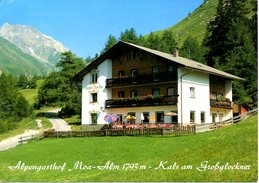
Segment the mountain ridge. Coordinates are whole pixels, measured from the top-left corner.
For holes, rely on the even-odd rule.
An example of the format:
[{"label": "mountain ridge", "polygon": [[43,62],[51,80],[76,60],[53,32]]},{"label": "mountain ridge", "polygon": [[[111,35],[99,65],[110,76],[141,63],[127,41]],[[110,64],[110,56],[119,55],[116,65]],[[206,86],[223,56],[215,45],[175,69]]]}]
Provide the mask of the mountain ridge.
[{"label": "mountain ridge", "polygon": [[0,28],[0,36],[4,38],[10,42],[16,45],[24,52],[36,58],[40,61],[45,62],[49,62],[55,64],[55,60],[51,59],[50,58],[50,57],[54,57],[59,54],[63,52],[68,51],[68,49],[63,46],[59,41],[57,41],[51,37],[46,35],[39,31],[35,28],[31,26],[15,24],[16,25],[12,25],[8,23],[4,23]]},{"label": "mountain ridge", "polygon": [[[44,75],[54,70],[55,70],[55,65],[59,60],[62,53],[68,51],[60,42],[47,35],[39,31],[35,28],[31,26],[23,25],[15,24],[17,25],[12,25],[8,23],[4,23],[0,28],[0,41],[1,45],[0,54],[3,58],[0,58],[0,71],[15,75],[24,73],[27,74],[35,74]],[[18,62],[21,61],[22,65]],[[22,67],[17,67],[19,65]]]},{"label": "mountain ridge", "polygon": [[46,63],[41,63],[35,58],[25,53],[19,48],[15,45],[11,43],[7,40],[1,37],[0,38],[0,74],[5,73],[15,75],[25,74],[30,75],[44,75],[48,73],[48,70],[53,70],[55,69],[53,65]]}]

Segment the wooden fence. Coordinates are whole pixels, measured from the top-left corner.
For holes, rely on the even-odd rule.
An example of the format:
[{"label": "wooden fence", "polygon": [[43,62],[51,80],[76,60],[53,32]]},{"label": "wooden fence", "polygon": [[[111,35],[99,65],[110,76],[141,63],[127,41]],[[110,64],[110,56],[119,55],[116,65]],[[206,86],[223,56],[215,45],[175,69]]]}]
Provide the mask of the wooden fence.
[{"label": "wooden fence", "polygon": [[30,141],[34,141],[35,140],[35,136],[34,135],[30,135],[28,136],[22,136],[18,138],[18,143],[22,144],[27,142]]},{"label": "wooden fence", "polygon": [[248,111],[240,115],[234,117],[230,119],[223,121],[221,122],[224,124],[226,124],[231,123],[231,124],[240,122],[242,120],[254,115],[255,114],[259,113],[258,112],[258,109],[257,108],[250,111]]},{"label": "wooden fence", "polygon": [[176,129],[170,128],[154,128],[134,129],[108,129],[104,130],[86,131],[45,131],[44,134],[44,138],[62,138],[81,137],[93,137],[114,136],[149,136],[162,135],[160,136],[169,135],[177,135],[194,134],[196,133],[195,126],[189,127],[187,127],[183,126],[185,127],[174,128]]}]

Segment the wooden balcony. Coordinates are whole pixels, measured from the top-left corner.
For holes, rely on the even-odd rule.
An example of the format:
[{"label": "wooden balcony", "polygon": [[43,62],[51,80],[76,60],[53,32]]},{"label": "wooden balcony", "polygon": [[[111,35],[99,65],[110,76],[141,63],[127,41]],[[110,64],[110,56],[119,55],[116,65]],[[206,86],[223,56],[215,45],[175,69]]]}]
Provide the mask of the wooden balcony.
[{"label": "wooden balcony", "polygon": [[151,75],[141,75],[124,77],[107,79],[106,82],[106,88],[121,86],[126,85],[133,85],[151,83],[163,82],[172,81],[176,81],[177,79],[177,72],[161,72],[159,73],[155,73]]},{"label": "wooden balcony", "polygon": [[173,105],[177,105],[178,97],[178,95],[173,95],[175,96],[146,96],[131,98],[120,98],[108,100],[107,99],[105,104],[106,108],[114,108],[131,107],[135,107],[150,106],[154,106]]},{"label": "wooden balcony", "polygon": [[232,102],[229,100],[223,100],[221,101],[213,99],[210,99],[210,106],[212,107],[219,108],[232,109],[233,107]]}]

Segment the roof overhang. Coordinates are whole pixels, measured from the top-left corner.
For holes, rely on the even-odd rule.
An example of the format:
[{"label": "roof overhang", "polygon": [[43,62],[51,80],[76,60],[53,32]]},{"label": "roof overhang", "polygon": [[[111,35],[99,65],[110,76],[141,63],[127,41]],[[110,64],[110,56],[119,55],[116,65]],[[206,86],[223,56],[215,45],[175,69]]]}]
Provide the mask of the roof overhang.
[{"label": "roof overhang", "polygon": [[77,74],[75,75],[74,79],[82,81],[84,76],[88,73],[93,69],[97,68],[99,64],[100,64],[104,61],[109,58],[115,57],[121,49],[128,47],[137,49],[162,58],[169,61],[174,62],[174,63],[184,67],[187,69],[194,70],[196,71],[218,76],[229,79],[234,80],[238,80],[245,81],[245,79],[239,77],[225,72],[208,66],[192,60],[186,58],[180,57],[174,57],[173,55],[155,50],[141,46],[130,43],[120,41],[117,43],[112,47],[101,55],[95,60],[88,65],[82,70]]},{"label": "roof overhang", "polygon": [[204,70],[190,67],[185,66],[185,70],[186,69],[190,70],[204,73],[213,75],[218,76],[232,80],[236,80],[247,81],[243,78],[242,78],[232,75],[228,73],[225,73],[229,75],[230,76],[226,76],[225,74],[223,75],[215,72],[209,71]]}]

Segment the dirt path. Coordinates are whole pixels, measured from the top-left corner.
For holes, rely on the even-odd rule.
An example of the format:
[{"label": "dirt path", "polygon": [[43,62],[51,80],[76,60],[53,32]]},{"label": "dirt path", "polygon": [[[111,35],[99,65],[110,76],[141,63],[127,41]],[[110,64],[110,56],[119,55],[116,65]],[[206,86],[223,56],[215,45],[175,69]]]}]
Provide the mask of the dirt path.
[{"label": "dirt path", "polygon": [[53,126],[52,130],[53,128],[56,131],[71,131],[71,126],[68,125],[67,122],[62,119],[61,120],[58,116],[58,111],[61,109],[56,109],[49,111],[45,113],[45,115],[52,124]]},{"label": "dirt path", "polygon": [[19,139],[20,137],[31,136],[36,136],[44,132],[42,131],[44,130],[26,130],[24,133],[17,135],[13,137],[8,138],[4,140],[0,141],[0,151],[3,151],[14,147],[18,145],[19,143]]},{"label": "dirt path", "polygon": [[[21,137],[32,136],[36,136],[41,134],[42,132],[43,134],[44,129],[42,129],[42,124],[41,124],[40,120],[36,121],[37,123],[39,128],[41,128],[40,130],[27,130],[23,133],[0,141],[0,151],[3,151],[14,147],[18,145],[19,143],[19,138]],[[53,125],[52,129],[53,129],[56,131],[71,131],[71,126],[68,125],[67,122],[62,119],[58,118],[58,111],[61,109],[55,109],[45,113],[45,115]]]}]

